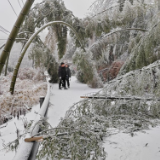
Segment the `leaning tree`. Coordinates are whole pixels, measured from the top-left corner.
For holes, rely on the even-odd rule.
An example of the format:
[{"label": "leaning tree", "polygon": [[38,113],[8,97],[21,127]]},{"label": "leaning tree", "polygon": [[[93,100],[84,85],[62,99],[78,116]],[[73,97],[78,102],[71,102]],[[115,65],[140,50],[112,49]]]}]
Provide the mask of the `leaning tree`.
[{"label": "leaning tree", "polygon": [[41,27],[39,30],[32,35],[25,45],[22,51],[16,66],[14,70],[14,72],[12,78],[11,84],[10,87],[10,91],[12,95],[14,93],[14,89],[17,76],[18,72],[20,66],[24,56],[28,48],[33,40],[38,34],[39,33],[44,29],[49,26],[56,24],[59,24],[64,25],[68,27],[74,32],[77,37],[77,39],[78,39],[81,46],[84,52],[85,52],[85,48],[83,46],[77,33],[74,28],[70,25],[62,21],[52,21],[54,22],[50,22]]},{"label": "leaning tree", "polygon": [[29,11],[34,1],[35,0],[26,0],[26,1],[23,8],[20,13],[13,27],[8,39],[2,52],[0,56],[0,74],[1,74],[3,67],[4,66],[7,59],[9,55],[11,50],[16,37],[17,37],[17,35],[22,24],[25,18],[25,17]]}]

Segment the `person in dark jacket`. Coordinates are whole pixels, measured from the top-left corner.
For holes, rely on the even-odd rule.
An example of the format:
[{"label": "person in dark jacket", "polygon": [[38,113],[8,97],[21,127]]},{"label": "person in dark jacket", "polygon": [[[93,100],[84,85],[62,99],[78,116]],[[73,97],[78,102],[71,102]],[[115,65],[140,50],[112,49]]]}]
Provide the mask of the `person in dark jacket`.
[{"label": "person in dark jacket", "polygon": [[68,64],[65,65],[66,69],[66,79],[68,88],[70,88],[70,82],[69,81],[71,77],[71,72]]},{"label": "person in dark jacket", "polygon": [[[62,62],[60,67],[59,68],[58,72],[59,80],[59,89],[61,89],[63,86],[65,90],[66,88],[67,90],[66,85],[66,68],[64,63]],[[62,84],[62,87],[61,86]]]}]

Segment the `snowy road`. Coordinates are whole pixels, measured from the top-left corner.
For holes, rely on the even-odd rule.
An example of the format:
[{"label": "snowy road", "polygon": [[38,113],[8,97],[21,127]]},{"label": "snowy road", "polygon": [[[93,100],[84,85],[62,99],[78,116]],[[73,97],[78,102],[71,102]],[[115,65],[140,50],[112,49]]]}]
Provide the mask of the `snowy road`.
[{"label": "snowy road", "polygon": [[53,126],[51,127],[56,127],[60,121],[60,118],[63,117],[64,117],[65,113],[70,107],[71,106],[75,103],[81,100],[83,100],[79,97],[93,92],[97,92],[102,89],[94,89],[90,88],[85,84],[83,84],[77,81],[75,77],[72,77],[71,80],[71,86],[69,89],[65,90],[64,89],[60,90],[58,88],[58,84],[52,84],[51,94],[50,101],[51,105],[48,111],[48,116],[47,114],[48,120],[48,122]]},{"label": "snowy road", "polygon": [[[64,117],[65,113],[69,108],[71,106],[75,103],[81,100],[80,97],[80,96],[85,95],[90,93],[99,91],[101,89],[94,89],[90,88],[85,84],[79,83],[74,76],[73,78],[72,76],[71,83],[71,88],[67,90],[61,89],[63,90],[59,90],[58,88],[58,84],[52,84],[50,101],[51,104],[49,108],[47,118],[48,116],[48,122],[53,126],[51,127],[56,127],[60,121],[60,117]],[[3,148],[3,142],[7,143],[14,140],[16,137],[16,131],[15,122],[18,129],[21,130],[21,134],[22,133],[24,129],[22,120],[17,120],[17,118],[15,118],[8,122],[8,124],[6,128],[0,129],[0,150]],[[12,151],[7,152],[3,150],[4,151],[0,151],[0,156],[0,160],[10,160],[14,158],[15,152],[10,152]],[[39,108],[39,105],[36,105],[32,110],[31,112],[27,114],[25,118],[28,120],[26,121],[33,120],[34,120],[36,115],[34,112],[38,112]],[[22,119],[24,119],[23,115],[22,117],[21,115]]]},{"label": "snowy road", "polygon": [[[156,126],[158,127],[152,128],[149,130],[137,132],[133,137],[129,134],[121,133],[121,132],[106,139],[104,145],[105,150],[107,154],[107,159],[110,160],[160,160],[160,126]],[[48,112],[48,122],[53,126],[51,127],[55,127],[57,126],[59,122],[61,117],[64,117],[65,113],[69,108],[69,107],[80,100],[80,96],[82,96],[86,94],[94,92],[97,92],[101,89],[93,89],[89,88],[86,84],[82,84],[77,81],[75,77],[72,77],[71,86],[71,88],[67,90],[59,90],[57,84],[53,84],[52,87],[50,102],[52,104]]]},{"label": "snowy road", "polygon": [[[156,126],[158,127],[152,128],[149,130],[137,132],[133,137],[129,134],[126,134],[121,132],[115,135],[106,138],[104,145],[105,150],[107,154],[107,158],[105,159],[112,160],[160,160],[160,126]],[[71,84],[71,88],[67,90],[59,90],[58,88],[58,84],[52,84],[51,87],[52,87],[51,91],[50,104],[51,104],[49,108],[47,118],[48,116],[48,122],[53,126],[51,127],[56,127],[60,121],[60,118],[64,116],[67,110],[75,103],[81,100],[80,96],[82,96],[90,93],[99,91],[101,89],[95,89],[89,88],[86,84],[82,84],[77,81],[75,77],[72,77]],[[23,125],[22,120],[18,121],[16,120],[18,119],[13,119],[8,123],[8,127],[6,127],[2,129],[0,129],[1,136],[0,137],[0,149],[2,149],[2,143],[3,141],[8,142],[12,140],[16,137],[16,131],[14,122],[16,123],[17,127],[21,130],[23,129]],[[4,160],[13,159],[14,153],[15,152],[9,152],[1,151],[0,154],[0,160]],[[34,111],[38,111],[39,109],[39,104],[32,109],[32,112],[27,114],[26,116],[27,120],[35,119],[34,118],[35,116]]]}]

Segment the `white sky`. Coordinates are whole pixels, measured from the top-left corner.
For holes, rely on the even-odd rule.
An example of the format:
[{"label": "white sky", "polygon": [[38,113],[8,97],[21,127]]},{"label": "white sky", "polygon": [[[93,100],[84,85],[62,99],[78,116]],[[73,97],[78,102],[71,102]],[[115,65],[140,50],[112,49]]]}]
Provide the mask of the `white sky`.
[{"label": "white sky", "polygon": [[[9,31],[11,31],[12,28],[15,22],[17,17],[13,11],[9,3],[8,4],[8,0],[0,0],[0,25]],[[72,11],[74,15],[80,18],[82,18],[86,16],[87,10],[94,0],[64,0],[64,2],[67,8]],[[14,8],[17,14],[18,15],[21,9],[18,2],[19,1],[22,7],[22,1],[25,2],[25,0],[10,0],[10,1]],[[7,35],[0,31],[0,39],[9,37]],[[35,0],[35,3],[41,2],[43,0]]]}]

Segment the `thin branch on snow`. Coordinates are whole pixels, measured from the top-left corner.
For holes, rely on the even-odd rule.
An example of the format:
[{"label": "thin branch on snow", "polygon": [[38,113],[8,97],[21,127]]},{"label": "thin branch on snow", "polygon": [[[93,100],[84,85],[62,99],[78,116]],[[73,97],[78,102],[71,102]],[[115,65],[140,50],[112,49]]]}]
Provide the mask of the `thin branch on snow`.
[{"label": "thin branch on snow", "polygon": [[0,129],[3,128],[7,127],[8,123],[7,122],[5,126],[1,126]]}]

